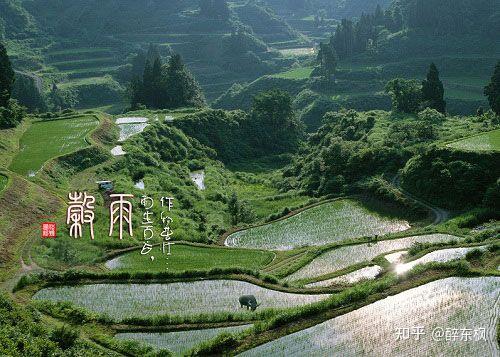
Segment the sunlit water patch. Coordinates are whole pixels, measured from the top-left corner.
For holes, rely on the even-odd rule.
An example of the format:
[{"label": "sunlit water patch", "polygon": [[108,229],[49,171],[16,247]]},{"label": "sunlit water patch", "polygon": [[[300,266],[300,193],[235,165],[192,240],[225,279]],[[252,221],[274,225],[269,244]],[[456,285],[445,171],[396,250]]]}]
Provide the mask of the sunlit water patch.
[{"label": "sunlit water patch", "polygon": [[208,281],[185,282],[166,284],[96,284],[47,288],[41,290],[34,295],[35,300],[68,301],[93,311],[107,314],[116,319],[160,315],[194,315],[202,313],[233,312],[246,311],[241,309],[238,298],[243,295],[254,295],[260,305],[257,309],[294,307],[319,301],[330,296],[326,294],[320,295],[294,294],[276,291],[260,287],[246,282],[231,280],[212,280]]},{"label": "sunlit water patch", "polygon": [[416,236],[380,241],[374,243],[370,243],[355,245],[341,247],[327,252],[321,255],[305,266],[285,279],[287,281],[316,277],[331,273],[365,261],[370,261],[379,255],[396,250],[407,249],[417,242],[424,243],[447,242],[453,240],[457,241],[461,238],[445,234],[433,234],[427,235]]},{"label": "sunlit water patch", "polygon": [[[482,277],[480,278],[449,278],[437,281],[400,293],[302,331],[288,335],[245,352],[241,356],[300,356],[304,355],[327,356],[464,356],[472,357],[499,356],[500,352],[496,338],[497,322],[500,315],[500,277]],[[452,332],[456,329],[456,334],[448,333],[449,341],[445,337],[447,329]],[[409,330],[408,338],[405,337],[405,328]]]},{"label": "sunlit water patch", "polygon": [[471,247],[453,248],[437,250],[424,255],[422,257],[407,263],[398,264],[396,267],[396,272],[401,274],[410,270],[414,267],[420,264],[424,264],[434,262],[439,262],[443,263],[463,258],[471,251],[477,249],[484,251],[488,247],[483,246],[481,247]]},{"label": "sunlit water patch", "polygon": [[373,280],[381,273],[383,269],[379,266],[375,265],[376,266],[365,267],[357,270],[350,273],[346,274],[330,279],[308,284],[304,286],[308,288],[326,287],[334,285],[347,285],[354,284],[361,281],[366,280]]}]

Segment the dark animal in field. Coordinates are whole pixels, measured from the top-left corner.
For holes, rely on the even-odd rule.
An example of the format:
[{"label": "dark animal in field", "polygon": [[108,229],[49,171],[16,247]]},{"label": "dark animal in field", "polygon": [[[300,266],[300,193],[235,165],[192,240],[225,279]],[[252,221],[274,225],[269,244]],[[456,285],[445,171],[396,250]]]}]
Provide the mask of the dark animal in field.
[{"label": "dark animal in field", "polygon": [[244,295],[240,297],[239,300],[241,307],[245,307],[248,309],[252,309],[250,310],[255,311],[258,306],[260,306],[260,304],[257,304],[257,300],[256,300],[255,296],[251,295]]}]

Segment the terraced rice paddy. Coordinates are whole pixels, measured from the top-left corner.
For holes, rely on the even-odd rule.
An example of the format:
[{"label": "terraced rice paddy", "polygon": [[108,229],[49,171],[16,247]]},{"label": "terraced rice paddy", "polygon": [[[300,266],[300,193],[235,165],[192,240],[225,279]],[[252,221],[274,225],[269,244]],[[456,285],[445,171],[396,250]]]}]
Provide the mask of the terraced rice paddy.
[{"label": "terraced rice paddy", "polygon": [[230,280],[211,280],[209,281],[183,282],[167,284],[97,284],[48,288],[38,291],[34,296],[35,300],[67,301],[99,313],[104,313],[117,320],[129,317],[143,317],[159,315],[191,316],[201,314],[209,314],[221,312],[242,312],[247,310],[241,308],[238,300],[241,295],[254,295],[260,305],[259,310],[270,308],[285,308],[303,305],[319,301],[330,295],[311,295],[284,293],[260,287],[246,282]]},{"label": "terraced rice paddy", "polygon": [[124,141],[134,135],[142,132],[148,125],[148,118],[138,117],[126,117],[122,118],[117,118],[116,123],[120,129],[119,140],[120,142]]},{"label": "terraced rice paddy", "polygon": [[85,139],[90,132],[98,126],[98,120],[93,116],[83,116],[74,118],[36,122],[31,125],[21,138],[19,152],[10,165],[10,169],[22,175],[28,176],[30,173],[34,173],[41,169],[45,162],[55,157],[70,153],[86,147],[88,144]]},{"label": "terraced rice paddy", "polygon": [[109,269],[113,269],[156,272],[165,271],[209,270],[215,268],[225,268],[240,267],[254,270],[258,270],[272,261],[274,254],[270,252],[263,251],[221,248],[208,248],[177,244],[172,247],[172,253],[170,256],[162,254],[155,254],[155,261],[151,261],[148,256],[141,255],[139,251],[135,251],[122,255],[107,262],[106,265]]},{"label": "terraced rice paddy", "polygon": [[196,346],[203,342],[214,338],[222,333],[237,333],[242,331],[251,327],[253,325],[245,325],[241,326],[225,327],[220,328],[172,332],[162,333],[120,333],[115,336],[117,339],[124,340],[132,340],[142,342],[155,348],[156,349],[166,349],[176,354],[181,355]]},{"label": "terraced rice paddy", "polygon": [[282,49],[278,50],[282,55],[286,57],[305,56],[312,56],[316,53],[313,47],[303,47],[301,48],[296,48]]},{"label": "terraced rice paddy", "polygon": [[117,145],[119,146],[115,146],[111,151],[111,154],[114,156],[122,156],[126,154],[126,153],[121,145]]},{"label": "terraced rice paddy", "polygon": [[369,210],[357,201],[345,199],[322,204],[299,213],[289,218],[261,226],[233,233],[225,240],[228,246],[276,250],[287,250],[303,246],[316,246],[366,236],[380,235],[393,232],[403,231],[411,227],[407,221],[382,216]]},{"label": "terraced rice paddy", "polygon": [[[498,356],[500,352],[496,338],[496,326],[500,313],[500,277],[483,277],[479,278],[449,278],[433,282],[384,299],[344,315],[337,317],[305,330],[288,335],[245,352],[241,356],[282,356],[303,355],[326,356],[357,356],[361,355],[378,356]],[[443,334],[440,338],[438,332],[446,333],[446,329],[457,329],[458,335],[446,341]],[[397,338],[404,329],[410,329],[408,338]],[[419,331],[423,331],[423,335],[415,335]],[[482,333],[484,328],[484,340]]]},{"label": "terraced rice paddy", "polygon": [[480,247],[456,248],[443,249],[434,251],[423,256],[422,257],[407,263],[399,264],[396,267],[396,272],[400,274],[406,272],[410,270],[417,265],[429,263],[434,262],[440,262],[442,263],[463,258],[471,251],[476,249],[485,250],[486,246]]},{"label": "terraced rice paddy", "polygon": [[384,256],[384,257],[388,262],[392,264],[400,262],[403,258],[408,252],[409,251],[400,251],[398,252],[391,253],[389,254]]},{"label": "terraced rice paddy", "polygon": [[308,288],[322,287],[326,287],[334,285],[347,285],[354,284],[361,281],[366,280],[373,280],[382,272],[382,268],[376,265],[359,269],[350,273],[346,274],[330,279],[308,284],[304,286]]},{"label": "terraced rice paddy", "polygon": [[500,151],[500,130],[496,130],[485,133],[467,138],[448,144],[448,148],[449,147],[462,150],[471,151]]},{"label": "terraced rice paddy", "polygon": [[356,264],[369,261],[382,254],[396,250],[407,249],[417,242],[424,243],[446,242],[452,240],[457,240],[458,238],[454,236],[443,234],[432,234],[430,235],[424,235],[381,241],[374,243],[345,246],[326,252],[296,272],[287,277],[285,280],[290,281],[321,276],[343,269]]}]

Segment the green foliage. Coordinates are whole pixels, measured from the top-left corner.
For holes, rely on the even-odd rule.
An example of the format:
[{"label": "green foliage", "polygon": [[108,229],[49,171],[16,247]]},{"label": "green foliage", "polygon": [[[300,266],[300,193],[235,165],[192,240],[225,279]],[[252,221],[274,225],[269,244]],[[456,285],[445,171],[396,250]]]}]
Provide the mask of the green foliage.
[{"label": "green foliage", "polygon": [[228,201],[228,211],[231,217],[231,224],[234,226],[240,223],[252,223],[257,218],[254,212],[247,201],[243,201],[239,200],[237,195],[234,191],[233,193]]},{"label": "green foliage", "polygon": [[104,355],[102,351],[79,339],[76,332],[65,327],[61,328],[57,328],[51,332],[46,321],[41,319],[41,314],[30,306],[20,307],[4,294],[0,294],[0,355],[20,357],[25,356],[61,356],[65,355],[92,356],[100,356]]},{"label": "green foliage", "polygon": [[445,113],[446,109],[446,103],[444,100],[444,88],[442,83],[439,78],[439,73],[437,68],[434,63],[431,63],[427,76],[426,80],[422,81],[422,106],[434,109],[441,113]]},{"label": "green foliage", "polygon": [[15,79],[15,75],[9,58],[6,49],[2,43],[0,43],[0,107],[7,107],[9,104],[9,100],[11,96],[14,83]]},{"label": "green foliage", "polygon": [[323,74],[324,78],[330,81],[332,74],[334,74],[337,67],[337,55],[334,48],[330,40],[330,44],[326,44],[320,43],[320,47],[318,51],[317,60],[316,60]]},{"label": "green foliage", "polygon": [[277,89],[261,93],[254,97],[250,118],[252,129],[247,133],[251,135],[252,144],[255,148],[259,148],[263,153],[268,153],[279,154],[296,150],[303,135],[303,128],[300,122],[298,121],[292,108],[292,101],[290,96],[287,92]]},{"label": "green foliage", "polygon": [[171,109],[183,107],[199,107],[204,106],[205,102],[201,89],[192,75],[185,66],[180,55],[176,54],[170,58],[167,65],[163,67],[160,57],[156,57],[152,64],[147,60],[145,66],[142,80],[136,77],[132,82],[130,87],[131,95],[131,105],[132,109],[137,109],[141,103],[151,108],[167,108]]},{"label": "green foliage", "polygon": [[456,208],[472,207],[481,203],[488,187],[497,181],[500,174],[500,167],[496,164],[498,160],[498,154],[492,153],[479,154],[471,152],[463,152],[431,147],[420,155],[415,157],[409,161],[404,169],[402,177],[404,187],[424,198],[443,207]]},{"label": "green foliage", "polygon": [[74,346],[75,343],[79,336],[78,331],[72,329],[65,325],[57,328],[52,331],[50,338],[53,342],[57,343],[62,350],[66,350]]},{"label": "green foliage", "polygon": [[489,84],[485,87],[484,92],[488,99],[491,109],[498,115],[500,115],[500,60],[496,66],[494,72],[492,76]]},{"label": "green foliage", "polygon": [[391,97],[393,105],[393,108],[395,111],[407,113],[416,113],[420,106],[421,100],[421,88],[416,80],[409,80],[398,78],[392,80],[387,83],[386,87],[386,91]]},{"label": "green foliage", "polygon": [[243,159],[256,158],[264,156],[280,154],[296,150],[298,146],[303,133],[303,129],[296,117],[292,107],[291,99],[287,92],[277,90],[272,90],[255,96],[253,105],[249,115],[241,111],[227,112],[220,110],[207,110],[188,116],[177,121],[173,124],[182,129],[186,134],[195,138],[203,144],[216,150],[220,159],[225,162],[235,162]]},{"label": "green foliage", "polygon": [[395,204],[400,207],[404,208],[405,216],[407,215],[413,218],[420,218],[425,217],[427,211],[415,202],[404,195],[396,188],[388,182],[381,176],[376,176],[369,178],[359,184],[359,190],[370,195],[370,197],[374,197],[388,204]]},{"label": "green foliage", "polygon": [[442,122],[445,118],[445,117],[442,113],[435,109],[431,109],[430,107],[426,107],[426,108],[418,113],[418,118],[419,120],[424,122],[437,124]]},{"label": "green foliage", "polygon": [[[295,157],[292,165],[284,170],[284,177],[296,177],[300,180],[285,180],[281,187],[286,188],[290,185],[303,189],[307,192],[320,195],[331,194],[341,194],[345,191],[347,182],[353,182],[367,175],[374,173],[382,167],[382,155],[378,158],[374,148],[366,143],[366,134],[373,128],[374,118],[360,114],[352,110],[344,110],[334,113],[327,113],[324,117],[324,125],[315,133],[310,136],[306,145]],[[373,160],[370,165],[366,160]]]},{"label": "green foliage", "polygon": [[10,99],[7,102],[7,106],[5,107],[0,106],[0,129],[5,128],[11,128],[15,127],[20,124],[23,119],[25,115],[25,108],[19,105],[16,100]]},{"label": "green foliage", "polygon": [[146,166],[159,166],[159,161],[170,162],[179,162],[184,160],[201,159],[209,157],[214,157],[215,153],[210,149],[204,146],[197,140],[185,135],[181,130],[166,124],[156,123],[149,127],[142,133],[133,137],[125,147],[129,155],[127,155],[127,167],[131,169],[137,169]]},{"label": "green foliage", "polygon": [[497,211],[500,211],[500,179],[499,179],[489,187],[486,192],[484,196],[483,203],[485,206]]},{"label": "green foliage", "polygon": [[185,117],[175,121],[174,125],[179,128],[189,136],[197,139],[200,143],[217,151],[217,157],[224,162],[233,162],[242,158],[248,158],[254,156],[254,150],[251,146],[250,138],[246,135],[246,129],[249,125],[248,121],[247,114],[241,111],[233,111],[213,110],[209,109]]},{"label": "green foliage", "polygon": [[48,96],[50,107],[55,111],[60,111],[65,109],[72,108],[76,106],[78,102],[78,96],[74,89],[69,88],[63,89],[58,88],[58,86],[54,83]]}]

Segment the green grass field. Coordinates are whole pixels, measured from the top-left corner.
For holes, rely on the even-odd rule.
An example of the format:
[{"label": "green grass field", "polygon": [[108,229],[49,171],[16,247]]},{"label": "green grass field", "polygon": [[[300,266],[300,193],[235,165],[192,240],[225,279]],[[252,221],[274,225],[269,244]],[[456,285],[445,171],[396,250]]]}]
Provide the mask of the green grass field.
[{"label": "green grass field", "polygon": [[379,235],[406,230],[411,226],[404,220],[386,217],[371,211],[358,201],[344,199],[323,204],[306,210],[289,218],[269,224],[234,233],[228,237],[226,243],[230,246],[263,249],[287,250],[306,245],[313,246],[326,244],[364,236]]},{"label": "green grass field", "polygon": [[39,122],[34,122],[23,135],[20,141],[19,148],[19,152],[13,160],[9,169],[22,175],[28,175],[37,171],[42,167],[45,162],[55,157],[70,153],[88,146],[85,138],[93,129],[97,127],[98,122],[94,116],[83,116],[75,118]]},{"label": "green grass field", "polygon": [[299,68],[291,69],[291,70],[273,75],[273,77],[277,78],[288,79],[308,79],[311,74],[314,68],[310,67],[301,67]]},{"label": "green grass field", "polygon": [[152,272],[167,271],[208,270],[215,268],[227,268],[238,267],[257,270],[269,263],[273,258],[274,254],[270,252],[253,250],[232,249],[226,248],[206,248],[179,244],[171,246],[171,256],[165,255],[160,252],[152,255],[156,257],[153,262],[149,256],[142,256],[139,251],[130,252],[107,262],[106,264],[109,268],[130,271],[145,271]]},{"label": "green grass field", "polygon": [[485,133],[481,134],[467,138],[448,144],[448,148],[449,147],[462,150],[471,151],[500,151],[500,130],[495,130]]}]

